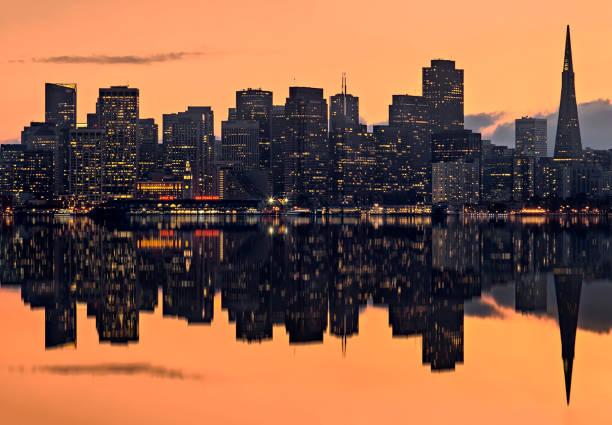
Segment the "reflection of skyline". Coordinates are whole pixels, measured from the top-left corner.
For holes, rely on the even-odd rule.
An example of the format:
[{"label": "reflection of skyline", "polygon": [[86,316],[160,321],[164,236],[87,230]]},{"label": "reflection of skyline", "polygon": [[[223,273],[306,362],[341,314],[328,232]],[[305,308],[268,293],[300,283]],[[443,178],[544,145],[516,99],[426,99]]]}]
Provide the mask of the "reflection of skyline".
[{"label": "reflection of skyline", "polygon": [[[458,221],[434,224],[422,219],[402,219],[367,222],[352,219],[315,222],[309,220],[275,221],[243,219],[202,223],[138,219],[128,225],[95,223],[88,220],[72,220],[62,223],[39,220],[2,226],[0,272],[2,285],[20,285],[24,302],[45,309],[45,346],[49,348],[76,343],[76,303],[86,303],[88,315],[95,318],[100,342],[123,343],[138,341],[139,311],[154,311],[161,287],[163,316],[183,318],[190,324],[211,324],[215,293],[221,294],[221,302],[235,328],[238,341],[261,342],[273,338],[273,325],[285,325],[291,344],[322,342],[326,331],[342,340],[342,349],[346,351],[349,338],[359,333],[359,313],[368,302],[387,308],[393,337],[422,336],[422,361],[434,370],[450,370],[463,361],[465,302],[498,284],[514,283],[515,310],[525,313],[546,313],[547,296],[555,292],[562,340],[562,356],[569,400],[581,281],[609,278],[610,231],[605,223],[577,222],[570,226],[554,221],[533,223]],[[554,276],[555,291],[547,290],[547,276]]]}]

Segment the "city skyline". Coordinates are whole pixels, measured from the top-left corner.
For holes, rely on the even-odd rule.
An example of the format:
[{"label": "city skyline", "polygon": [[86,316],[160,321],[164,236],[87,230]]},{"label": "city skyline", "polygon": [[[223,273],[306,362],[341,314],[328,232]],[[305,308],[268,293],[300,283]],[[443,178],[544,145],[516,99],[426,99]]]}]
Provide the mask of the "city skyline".
[{"label": "city skyline", "polygon": [[[385,44],[366,43],[362,33],[343,24],[342,28],[357,41],[364,41],[361,57],[355,58],[355,47],[337,52],[325,47],[315,52],[296,29],[285,33],[286,42],[274,37],[269,41],[270,49],[259,38],[270,29],[262,28],[255,31],[254,39],[241,48],[235,48],[237,36],[221,31],[228,47],[221,49],[214,37],[199,42],[178,44],[173,35],[163,39],[147,30],[143,32],[159,41],[157,49],[150,51],[134,44],[142,35],[119,42],[117,37],[129,30],[122,23],[117,30],[117,34],[105,42],[96,37],[102,27],[88,15],[86,4],[82,9],[72,10],[69,15],[80,18],[76,25],[90,24],[92,36],[87,47],[77,40],[64,45],[47,46],[47,55],[40,51],[42,47],[25,40],[20,50],[8,49],[0,66],[19,81],[20,99],[16,101],[13,87],[8,88],[2,108],[3,116],[11,117],[0,124],[0,140],[14,140],[25,121],[22,116],[37,116],[42,107],[36,104],[37,81],[77,81],[79,85],[79,122],[83,121],[84,106],[94,101],[98,87],[130,84],[143,92],[142,115],[160,120],[162,112],[177,110],[187,104],[207,104],[217,111],[223,111],[231,104],[234,90],[258,86],[276,93],[276,103],[285,96],[289,85],[305,85],[324,88],[326,96],[337,92],[341,72],[347,72],[352,92],[361,98],[362,116],[369,125],[385,122],[385,107],[394,93],[419,95],[420,67],[437,57],[454,59],[466,72],[466,116],[485,114],[487,121],[509,122],[520,116],[552,113],[558,107],[557,80],[550,77],[557,66],[562,48],[559,31],[569,22],[574,28],[574,50],[578,52],[577,87],[580,103],[610,98],[610,82],[601,74],[612,58],[593,53],[594,37],[606,34],[597,17],[585,29],[584,13],[569,7],[553,19],[539,19],[545,12],[541,6],[530,9],[531,18],[520,19],[516,27],[501,25],[499,29],[487,21],[476,21],[457,7],[441,13],[439,19],[447,23],[449,30],[427,32],[427,38],[417,36],[424,30],[418,21],[412,30],[388,29],[388,33],[369,33],[372,38]],[[24,28],[35,23],[55,34],[65,31],[57,26],[68,17],[58,16],[57,22],[35,15],[26,19]],[[335,5],[325,14],[318,4],[309,4],[306,21],[324,20],[338,12]],[[0,27],[0,38],[6,38],[8,46],[24,30],[7,23],[5,32]],[[235,18],[240,22],[270,11],[266,4],[259,10],[248,7]],[[355,6],[346,8],[347,21],[356,16],[365,23],[363,12]],[[247,74],[236,69],[236,64],[245,61],[256,66]],[[475,40],[479,31],[490,35],[491,40],[481,47]],[[227,19],[215,6],[209,13],[219,18],[216,28]],[[113,60],[98,59],[98,63],[87,63],[95,53]],[[329,36],[337,30],[327,29],[315,38]],[[391,11],[404,12],[404,6],[391,5]],[[20,13],[19,5],[8,11],[9,16]],[[309,62],[327,64],[313,69]],[[217,115],[215,125],[219,129],[222,116]],[[421,6],[413,6],[410,14],[418,12]],[[376,27],[379,15],[375,13],[372,20]],[[147,15],[155,22],[158,12]],[[585,136],[585,146],[594,144]],[[181,75],[180,81],[173,79],[172,75]],[[131,11],[137,2],[125,7]],[[450,20],[453,12],[458,22]],[[287,45],[293,39],[293,50]],[[282,17],[287,10],[279,10]]]}]

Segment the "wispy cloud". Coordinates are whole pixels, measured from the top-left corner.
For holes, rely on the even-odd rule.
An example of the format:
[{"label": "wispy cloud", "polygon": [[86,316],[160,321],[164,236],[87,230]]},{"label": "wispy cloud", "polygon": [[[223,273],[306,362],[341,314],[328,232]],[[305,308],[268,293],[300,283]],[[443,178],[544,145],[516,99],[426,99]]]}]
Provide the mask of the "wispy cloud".
[{"label": "wispy cloud", "polygon": [[[180,369],[175,369],[143,363],[103,363],[99,364],[79,365],[45,365],[32,367],[31,372],[45,373],[59,375],[82,375],[99,376],[122,375],[143,375],[157,378],[183,380],[204,380],[203,376],[196,373],[188,373]],[[17,371],[24,371],[23,367],[18,367]]]},{"label": "wispy cloud", "polygon": [[[104,55],[100,54],[84,55],[66,55],[42,57],[32,57],[28,62],[40,63],[63,64],[92,64],[109,65],[126,64],[145,65],[162,62],[179,61],[194,57],[204,56],[212,52],[207,53],[199,51],[186,52],[182,51],[172,52],[144,55]],[[24,63],[28,61],[23,59],[14,59],[9,61],[11,63]]]},{"label": "wispy cloud", "polygon": [[484,129],[493,125],[498,121],[504,116],[504,112],[492,112],[490,113],[482,113],[467,115],[465,117],[465,127],[472,130],[476,132],[480,132]]},{"label": "wispy cloud", "polygon": [[469,302],[465,303],[464,307],[466,316],[484,318],[503,318],[504,316],[500,309],[495,305],[481,299],[479,300],[473,300]]}]

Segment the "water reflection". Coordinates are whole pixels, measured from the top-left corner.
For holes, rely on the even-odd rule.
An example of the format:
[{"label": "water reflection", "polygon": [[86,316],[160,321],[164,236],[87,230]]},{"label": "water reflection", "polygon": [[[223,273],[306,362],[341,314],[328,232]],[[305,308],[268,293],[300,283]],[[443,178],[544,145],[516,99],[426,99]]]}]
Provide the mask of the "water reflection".
[{"label": "water reflection", "polygon": [[[188,219],[136,218],[120,222],[96,222],[86,219],[27,218],[3,223],[0,228],[0,281],[3,286],[19,286],[23,300],[33,308],[45,308],[45,348],[76,345],[76,303],[87,303],[87,315],[94,318],[100,343],[125,344],[139,340],[139,312],[156,310],[160,291],[164,316],[181,318],[194,325],[210,325],[213,321],[215,295],[220,293],[221,302],[236,330],[236,340],[261,343],[272,338],[275,325],[285,325],[290,344],[322,342],[326,332],[340,339],[343,352],[349,339],[359,333],[359,313],[367,304],[387,308],[393,337],[422,335],[422,362],[435,371],[452,370],[464,360],[464,314],[495,316],[495,308],[478,301],[482,292],[492,293],[500,305],[509,305],[526,314],[558,316],[567,399],[569,403],[576,334],[583,281],[610,279],[612,231],[606,219],[545,219],[497,222],[453,219],[434,223],[424,218],[393,218],[364,221],[353,219],[267,219],[233,218]],[[602,315],[588,319],[598,330],[610,328],[612,318]],[[495,289],[513,284],[514,299],[509,300],[506,292]]]}]

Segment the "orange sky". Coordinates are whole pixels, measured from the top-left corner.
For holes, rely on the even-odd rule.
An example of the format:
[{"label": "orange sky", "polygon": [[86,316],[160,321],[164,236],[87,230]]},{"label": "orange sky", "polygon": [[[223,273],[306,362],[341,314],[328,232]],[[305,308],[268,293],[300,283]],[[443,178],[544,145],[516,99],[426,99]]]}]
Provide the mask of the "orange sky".
[{"label": "orange sky", "polygon": [[[77,312],[77,349],[44,350],[44,312],[22,304],[18,291],[0,291],[0,339],[3,343],[0,365],[0,413],[7,424],[44,423],[49,425],[69,423],[105,424],[112,423],[139,424],[201,423],[246,424],[254,423],[291,424],[451,423],[456,424],[609,424],[612,420],[610,405],[612,366],[608,360],[612,347],[611,336],[578,330],[571,405],[566,407],[559,330],[555,320],[523,315],[501,308],[504,318],[465,317],[465,362],[453,372],[432,373],[428,365],[422,365],[421,338],[392,338],[386,308],[368,308],[360,316],[359,335],[349,338],[346,357],[342,358],[340,339],[325,333],[325,344],[292,346],[282,326],[275,326],[273,341],[250,344],[235,341],[235,325],[228,323],[227,312],[220,309],[220,296],[216,297],[213,325],[207,326],[190,326],[183,320],[162,317],[161,306],[152,313],[140,313],[140,342],[127,347],[99,344],[94,318],[86,318],[86,305],[79,304]],[[108,363],[121,364],[148,363],[154,366],[180,370],[202,378],[181,380],[138,375],[57,375],[31,370],[46,365],[103,365]]]},{"label": "orange sky", "polygon": [[[89,0],[25,0],[3,2],[0,17],[0,73],[4,77],[0,104],[0,141],[18,138],[23,125],[32,120],[43,120],[44,81],[78,83],[78,112],[80,122],[93,110],[98,88],[125,83],[141,89],[141,117],[155,117],[161,124],[161,114],[183,110],[189,105],[211,105],[216,113],[218,134],[220,120],[226,118],[227,107],[233,106],[235,89],[259,87],[275,91],[275,103],[283,103],[291,84],[323,87],[327,98],[339,89],[341,72],[348,72],[348,90],[361,97],[361,114],[369,124],[387,120],[387,107],[394,93],[421,93],[421,68],[437,57],[454,59],[465,72],[466,113],[505,111],[509,120],[523,114],[554,110],[558,106],[565,24],[571,24],[578,102],[612,97],[612,51],[608,48],[612,38],[612,6],[608,0],[572,1],[563,0],[547,1],[519,0],[508,2],[481,0],[421,2],[386,0],[290,1],[152,0],[109,0],[104,2]],[[122,64],[63,64],[35,62],[32,58],[103,55],[110,56],[166,54],[174,52],[201,52],[202,55],[146,65]]]}]

